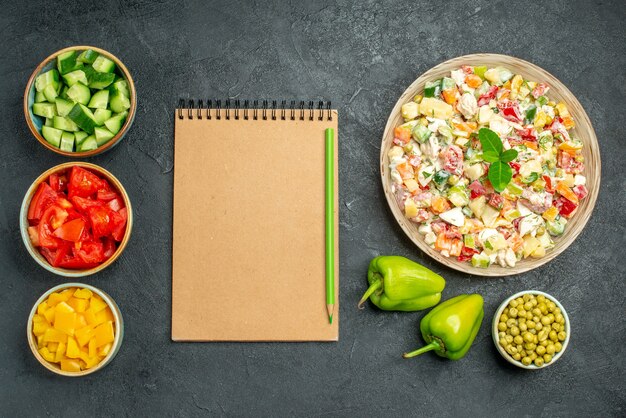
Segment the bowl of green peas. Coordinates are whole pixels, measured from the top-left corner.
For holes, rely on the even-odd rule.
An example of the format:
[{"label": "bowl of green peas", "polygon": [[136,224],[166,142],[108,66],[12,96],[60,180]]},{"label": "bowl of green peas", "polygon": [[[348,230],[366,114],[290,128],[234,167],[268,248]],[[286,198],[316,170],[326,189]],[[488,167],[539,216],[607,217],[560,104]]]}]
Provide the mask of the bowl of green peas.
[{"label": "bowl of green peas", "polygon": [[565,310],[556,298],[546,293],[535,290],[528,290],[514,294],[501,303],[493,318],[492,329],[492,336],[497,349],[504,359],[515,366],[530,370],[538,370],[554,364],[564,353],[568,345],[570,337],[570,322]]}]

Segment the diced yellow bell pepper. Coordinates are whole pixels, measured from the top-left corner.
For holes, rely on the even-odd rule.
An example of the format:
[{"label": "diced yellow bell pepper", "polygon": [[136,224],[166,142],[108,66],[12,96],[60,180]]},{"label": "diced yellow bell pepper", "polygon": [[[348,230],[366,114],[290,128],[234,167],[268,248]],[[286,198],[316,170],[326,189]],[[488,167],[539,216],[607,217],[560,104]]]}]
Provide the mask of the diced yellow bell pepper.
[{"label": "diced yellow bell pepper", "polygon": [[55,356],[55,360],[54,361],[58,363],[59,362],[64,358],[66,350],[66,344],[62,343],[59,343],[57,349]]},{"label": "diced yellow bell pepper", "polygon": [[96,340],[96,346],[99,347],[103,345],[114,341],[114,330],[112,321],[108,321],[104,323],[97,326],[94,331],[94,337]]},{"label": "diced yellow bell pepper", "polygon": [[99,356],[104,357],[108,355],[112,347],[112,343],[108,343],[102,346],[103,347],[98,348],[97,353]]},{"label": "diced yellow bell pepper", "polygon": [[95,338],[93,338],[89,340],[88,349],[89,357],[96,357],[97,353],[96,341]]},{"label": "diced yellow bell pepper", "polygon": [[90,299],[94,293],[90,290],[85,288],[82,289],[78,289],[74,292],[73,296],[76,298],[81,299]]},{"label": "diced yellow bell pepper", "polygon": [[83,312],[88,308],[89,304],[89,300],[72,297],[72,298],[69,299],[67,303],[77,312]]},{"label": "diced yellow bell pepper", "polygon": [[61,342],[66,343],[68,340],[68,336],[66,333],[56,329],[52,328],[48,328],[45,332],[43,337],[43,341],[44,343],[55,342]]},{"label": "diced yellow bell pepper", "polygon": [[66,313],[67,312],[58,311],[56,314],[54,324],[54,328],[65,333],[70,336],[73,336],[75,331],[76,317],[76,313],[72,312]]},{"label": "diced yellow bell pepper", "polygon": [[78,343],[81,347],[86,345],[94,336],[94,330],[93,326],[87,326],[82,328],[75,331],[75,336]]},{"label": "diced yellow bell pepper", "polygon": [[44,317],[45,317],[49,324],[51,324],[54,322],[55,316],[55,312],[56,312],[54,307],[49,307],[44,313]]},{"label": "diced yellow bell pepper", "polygon": [[62,343],[52,342],[47,344],[47,347],[49,351],[54,353],[57,351],[59,343],[60,344]]},{"label": "diced yellow bell pepper", "polygon": [[542,111],[538,111],[536,115],[533,124],[536,129],[540,129],[544,127],[546,125],[547,121],[547,114]]},{"label": "diced yellow bell pepper", "polygon": [[80,349],[74,337],[68,337],[67,342],[66,351],[65,355],[69,358],[79,358],[80,353]]},{"label": "diced yellow bell pepper", "polygon": [[107,304],[99,297],[95,295],[93,295],[90,300],[90,304],[89,309],[95,313],[97,313],[107,307]]},{"label": "diced yellow bell pepper", "polygon": [[551,206],[550,208],[545,211],[542,215],[543,218],[549,221],[554,221],[556,217],[559,213],[558,209],[554,206]]},{"label": "diced yellow bell pepper", "polygon": [[46,323],[47,321],[43,315],[38,314],[34,314],[33,317],[33,323],[41,322]]},{"label": "diced yellow bell pepper", "polygon": [[36,337],[37,339],[37,344],[38,348],[42,348],[44,345],[45,344],[44,339],[44,335],[40,335]]},{"label": "diced yellow bell pepper", "polygon": [[556,103],[555,110],[556,112],[559,116],[564,117],[570,116],[570,114],[565,103],[561,102],[557,104]]},{"label": "diced yellow bell pepper", "polygon": [[53,292],[48,298],[47,302],[48,306],[52,306],[53,307],[57,305],[59,303],[65,300],[61,294],[56,292]]},{"label": "diced yellow bell pepper", "polygon": [[61,370],[69,372],[77,372],[81,371],[80,363],[78,360],[68,359],[66,360],[61,360]]},{"label": "diced yellow bell pepper", "polygon": [[108,307],[101,311],[96,314],[96,317],[98,324],[108,321],[116,322],[111,309],[107,306]]},{"label": "diced yellow bell pepper", "polygon": [[78,313],[76,317],[75,328],[78,329],[82,328],[88,325],[88,324],[83,313]]},{"label": "diced yellow bell pepper", "polygon": [[44,347],[38,350],[40,354],[45,360],[49,362],[53,362],[55,357],[55,355],[49,351],[47,347]]},{"label": "diced yellow bell pepper", "polygon": [[46,301],[43,301],[43,302],[39,304],[37,310],[37,314],[42,315],[43,315],[46,310],[48,309],[48,305]]},{"label": "diced yellow bell pepper", "polygon": [[526,235],[523,239],[524,243],[523,244],[523,254],[524,258],[526,258],[536,251],[536,250],[540,245],[540,243],[538,239],[530,235]]},{"label": "diced yellow bell pepper", "polygon": [[74,308],[71,307],[67,302],[63,301],[62,301],[55,306],[55,310],[58,314],[60,312],[71,313],[75,312]]},{"label": "diced yellow bell pepper", "polygon": [[44,321],[42,322],[34,322],[33,325],[32,330],[34,335],[37,336],[44,335],[46,331],[51,326],[46,322],[48,321]]},{"label": "diced yellow bell pepper", "polygon": [[88,325],[98,325],[96,317],[96,315],[90,308],[81,314],[84,316],[84,317]]}]

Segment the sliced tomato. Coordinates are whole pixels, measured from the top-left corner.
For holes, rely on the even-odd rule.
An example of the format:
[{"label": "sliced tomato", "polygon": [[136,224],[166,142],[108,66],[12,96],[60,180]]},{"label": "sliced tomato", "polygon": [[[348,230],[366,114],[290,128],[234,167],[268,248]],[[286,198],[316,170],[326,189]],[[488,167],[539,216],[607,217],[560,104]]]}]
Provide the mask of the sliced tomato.
[{"label": "sliced tomato", "polygon": [[42,182],[39,186],[31,201],[28,212],[27,217],[28,221],[39,221],[44,211],[53,203],[57,200],[57,194],[46,182]]},{"label": "sliced tomato", "polygon": [[[93,235],[95,239],[102,237],[105,237],[111,234],[113,228],[112,223],[112,214],[116,213],[109,208],[105,206],[101,206],[97,207],[92,207],[88,209],[88,215],[91,223]],[[120,216],[119,214],[116,215]]]},{"label": "sliced tomato", "polygon": [[68,196],[70,199],[75,196],[88,197],[94,194],[99,190],[106,186],[102,179],[89,171],[77,166],[73,166],[71,173],[68,188]]},{"label": "sliced tomato", "polygon": [[58,174],[51,174],[49,177],[48,181],[50,185],[50,186],[55,192],[59,192],[60,190],[60,185],[59,178]]},{"label": "sliced tomato", "polygon": [[478,254],[479,252],[478,250],[464,246],[463,246],[460,254],[457,258],[457,260],[462,262],[471,260],[474,254]]},{"label": "sliced tomato", "polygon": [[104,247],[101,241],[86,241],[81,243],[80,249],[75,249],[74,253],[78,259],[82,260],[86,265],[100,264],[105,258],[104,251]]},{"label": "sliced tomato", "polygon": [[121,242],[125,234],[127,218],[125,207],[124,210],[124,216],[120,213],[113,211],[112,214],[112,236],[116,241]]},{"label": "sliced tomato", "polygon": [[109,238],[105,238],[104,240],[103,238],[103,250],[105,259],[108,259],[115,253],[116,249],[116,244],[114,240]]},{"label": "sliced tomato", "polygon": [[30,226],[29,225],[28,230],[29,237],[33,246],[38,247],[40,246],[39,235],[38,229],[37,226]]},{"label": "sliced tomato", "polygon": [[554,193],[555,189],[555,185],[553,180],[552,177],[545,175],[543,175],[542,178],[544,181],[546,185],[545,186],[545,190],[550,193]]},{"label": "sliced tomato", "polygon": [[103,207],[103,202],[96,200],[94,200],[77,196],[73,196],[71,199],[72,203],[74,204],[78,211],[83,212],[81,213],[87,214],[89,209],[93,207]]},{"label": "sliced tomato", "polygon": [[559,211],[559,214],[567,218],[569,218],[574,214],[577,209],[578,205],[565,198],[561,196],[557,198],[554,202],[554,206],[556,206]]},{"label": "sliced tomato", "polygon": [[65,221],[69,215],[67,211],[60,207],[52,204],[42,215],[41,220],[38,226],[39,238],[40,246],[48,248],[58,248],[60,240],[53,236],[53,231],[60,227]]},{"label": "sliced tomato", "polygon": [[40,252],[53,267],[63,267],[62,262],[64,259],[68,257],[68,254],[71,254],[71,249],[70,245],[62,244],[58,248],[54,249],[46,248],[44,247],[40,249]]},{"label": "sliced tomato", "polygon": [[117,212],[124,206],[123,202],[119,197],[115,197],[115,198],[107,202],[107,206],[113,210]]},{"label": "sliced tomato", "polygon": [[97,199],[103,201],[109,201],[114,199],[118,197],[117,193],[115,191],[108,189],[99,189],[97,193]]},{"label": "sliced tomato", "polygon": [[78,218],[65,223],[55,230],[54,231],[53,235],[58,238],[68,241],[74,242],[78,242],[82,235],[85,228],[85,222],[82,218]]}]

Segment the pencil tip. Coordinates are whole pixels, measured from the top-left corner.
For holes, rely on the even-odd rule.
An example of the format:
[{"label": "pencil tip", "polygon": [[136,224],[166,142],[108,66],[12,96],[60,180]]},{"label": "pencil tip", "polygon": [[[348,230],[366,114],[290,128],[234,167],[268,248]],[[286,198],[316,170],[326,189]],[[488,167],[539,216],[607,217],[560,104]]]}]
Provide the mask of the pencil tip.
[{"label": "pencil tip", "polygon": [[333,322],[333,315],[329,315],[329,323],[332,324]]}]

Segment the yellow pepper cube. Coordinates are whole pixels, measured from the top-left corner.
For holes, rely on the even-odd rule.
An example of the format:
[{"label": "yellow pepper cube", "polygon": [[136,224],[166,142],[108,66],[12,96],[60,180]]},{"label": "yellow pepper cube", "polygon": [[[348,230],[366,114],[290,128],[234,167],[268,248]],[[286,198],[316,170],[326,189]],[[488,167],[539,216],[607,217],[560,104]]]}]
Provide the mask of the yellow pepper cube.
[{"label": "yellow pepper cube", "polygon": [[47,347],[44,347],[38,350],[40,354],[45,360],[49,362],[53,362],[55,357],[55,355],[49,351]]},{"label": "yellow pepper cube", "polygon": [[65,333],[61,331],[54,328],[48,328],[45,332],[43,336],[43,341],[44,343],[55,342],[61,342],[66,343],[68,340],[68,335]]},{"label": "yellow pepper cube", "polygon": [[107,304],[99,297],[95,295],[93,295],[90,300],[90,304],[89,309],[95,313],[97,313],[107,307]]},{"label": "yellow pepper cube", "polygon": [[48,306],[54,307],[56,305],[64,300],[63,296],[59,293],[55,292],[53,292],[48,298],[47,302]]},{"label": "yellow pepper cube", "polygon": [[80,349],[74,337],[68,337],[65,355],[69,358],[75,358],[73,359],[79,358],[80,353]]},{"label": "yellow pepper cube", "polygon": [[37,336],[37,347],[40,348],[44,347],[45,344],[44,339],[44,335],[41,335]]},{"label": "yellow pepper cube", "polygon": [[75,331],[75,336],[79,346],[85,346],[94,336],[94,331],[92,326],[86,326]]},{"label": "yellow pepper cube", "polygon": [[78,329],[79,329],[89,325],[88,324],[83,313],[78,313],[76,317],[75,328]]},{"label": "yellow pepper cube", "polygon": [[550,208],[545,211],[542,215],[543,218],[549,221],[554,221],[554,220],[559,213],[558,209],[554,206],[551,206]]},{"label": "yellow pepper cube", "polygon": [[114,332],[113,325],[112,321],[108,321],[104,323],[97,326],[94,331],[94,337],[96,341],[96,346],[99,347],[103,345],[114,341]]},{"label": "yellow pepper cube", "polygon": [[54,322],[55,316],[55,312],[56,312],[54,307],[49,307],[43,314],[49,324],[52,324]]},{"label": "yellow pepper cube", "polygon": [[67,303],[77,312],[83,312],[88,308],[89,304],[89,300],[72,297],[72,298],[69,299]]},{"label": "yellow pepper cube", "polygon": [[89,309],[82,313],[88,325],[98,325],[96,316],[95,312],[93,312],[90,307]]},{"label": "yellow pepper cube", "polygon": [[76,313],[74,312],[67,313],[58,311],[56,314],[54,324],[54,328],[60,331],[64,332],[68,335],[73,336],[75,332],[76,317]]},{"label": "yellow pepper cube", "polygon": [[95,338],[93,338],[89,340],[88,349],[88,356],[92,358],[97,356],[97,351],[96,342]]},{"label": "yellow pepper cube", "polygon": [[43,322],[35,322],[34,321],[32,330],[34,335],[37,336],[44,335],[46,331],[51,326],[45,321]]},{"label": "yellow pepper cube", "polygon": [[47,347],[49,351],[55,353],[57,350],[60,343],[52,342],[47,344]]},{"label": "yellow pepper cube", "polygon": [[83,299],[87,300],[91,298],[93,294],[91,290],[84,288],[82,289],[78,289],[74,292],[73,296],[79,299]]},{"label": "yellow pepper cube", "polygon": [[108,343],[102,346],[103,347],[98,348],[97,354],[102,357],[104,357],[108,355],[112,347],[112,343]]},{"label": "yellow pepper cube", "polygon": [[55,306],[55,310],[57,313],[61,312],[68,313],[72,313],[76,311],[71,306],[64,301],[62,301]]},{"label": "yellow pepper cube", "polygon": [[106,308],[96,314],[96,321],[98,325],[107,321],[112,321],[114,323],[115,319],[111,310],[108,306]]},{"label": "yellow pepper cube", "polygon": [[57,351],[56,352],[54,361],[57,363],[61,361],[61,360],[65,358],[66,346],[66,344],[62,343],[58,343]]},{"label": "yellow pepper cube", "polygon": [[37,314],[41,315],[45,314],[44,313],[48,308],[48,303],[45,301],[43,301],[43,302],[39,304],[37,310]]},{"label": "yellow pepper cube", "polygon": [[78,360],[66,359],[62,360],[61,361],[61,370],[68,372],[77,372],[81,371],[80,363]]}]

